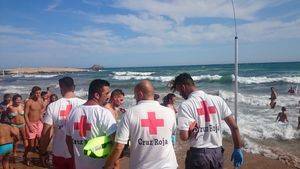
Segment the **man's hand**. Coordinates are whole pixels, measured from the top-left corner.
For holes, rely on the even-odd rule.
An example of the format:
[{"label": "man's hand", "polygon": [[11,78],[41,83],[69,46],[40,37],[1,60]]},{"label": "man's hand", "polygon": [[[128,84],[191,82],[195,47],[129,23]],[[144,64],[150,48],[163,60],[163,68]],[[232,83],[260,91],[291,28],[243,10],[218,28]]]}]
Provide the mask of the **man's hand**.
[{"label": "man's hand", "polygon": [[31,124],[27,123],[28,129],[31,133],[34,132],[34,129]]},{"label": "man's hand", "polygon": [[241,149],[239,148],[235,148],[233,152],[231,157],[231,161],[233,161],[234,167],[240,167],[243,163],[244,159],[243,158],[243,153]]}]

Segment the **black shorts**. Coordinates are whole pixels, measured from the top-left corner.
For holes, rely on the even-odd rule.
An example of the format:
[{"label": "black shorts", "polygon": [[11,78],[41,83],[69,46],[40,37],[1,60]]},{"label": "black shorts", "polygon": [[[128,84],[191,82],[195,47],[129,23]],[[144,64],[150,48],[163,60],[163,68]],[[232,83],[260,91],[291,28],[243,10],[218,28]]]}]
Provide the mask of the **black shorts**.
[{"label": "black shorts", "polygon": [[224,150],[222,147],[216,148],[195,148],[191,147],[190,150],[187,151],[187,154],[185,162],[185,168],[188,169],[222,169],[223,167],[223,161],[224,163],[223,154]]}]

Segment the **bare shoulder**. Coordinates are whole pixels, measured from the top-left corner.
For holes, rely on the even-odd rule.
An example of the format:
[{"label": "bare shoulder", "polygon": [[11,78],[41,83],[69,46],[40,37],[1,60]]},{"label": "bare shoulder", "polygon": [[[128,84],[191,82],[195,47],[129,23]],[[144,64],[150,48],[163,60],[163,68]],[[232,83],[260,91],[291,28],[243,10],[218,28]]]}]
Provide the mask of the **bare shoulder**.
[{"label": "bare shoulder", "polygon": [[33,102],[33,100],[32,99],[28,99],[25,103],[25,106],[31,105]]}]

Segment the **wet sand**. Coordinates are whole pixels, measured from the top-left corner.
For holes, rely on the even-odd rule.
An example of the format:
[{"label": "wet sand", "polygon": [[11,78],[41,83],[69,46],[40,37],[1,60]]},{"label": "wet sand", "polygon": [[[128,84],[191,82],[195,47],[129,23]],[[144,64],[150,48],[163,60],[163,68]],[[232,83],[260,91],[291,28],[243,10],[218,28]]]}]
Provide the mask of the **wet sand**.
[{"label": "wet sand", "polygon": [[[244,153],[245,164],[240,168],[243,169],[293,169],[300,168],[300,166],[297,167],[289,166],[285,164],[281,161],[268,158],[261,155],[256,154]],[[16,169],[42,169],[38,156],[36,153],[31,153],[30,155],[33,159],[33,165],[32,167],[28,167],[22,163],[22,154],[23,153],[19,152],[18,157],[15,164],[12,164],[12,167]],[[176,151],[176,155],[179,167],[177,168],[181,169],[184,169],[184,163],[186,151],[188,148],[188,146],[186,142],[179,141],[178,143],[177,141]],[[224,164],[224,169],[233,169],[232,163],[230,161],[231,154],[232,150],[232,146],[233,146],[230,140],[229,140],[224,139],[223,143],[225,150],[224,154],[225,160]],[[129,167],[129,159],[128,157],[124,157],[121,161],[121,169],[128,169]]]}]

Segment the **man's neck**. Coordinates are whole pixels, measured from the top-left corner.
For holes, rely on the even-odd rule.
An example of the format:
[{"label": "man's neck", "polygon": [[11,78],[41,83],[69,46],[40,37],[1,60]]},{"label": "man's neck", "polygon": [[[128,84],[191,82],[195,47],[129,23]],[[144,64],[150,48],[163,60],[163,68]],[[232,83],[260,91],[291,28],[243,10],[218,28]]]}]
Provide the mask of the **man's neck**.
[{"label": "man's neck", "polygon": [[188,96],[192,93],[198,90],[195,86],[192,86],[188,88]]},{"label": "man's neck", "polygon": [[103,106],[101,105],[94,99],[91,99],[87,100],[87,101],[84,105],[90,106],[88,105],[98,105]]},{"label": "man's neck", "polygon": [[75,93],[73,92],[68,92],[66,93],[65,93],[63,97],[69,99],[70,98],[74,98],[75,97]]}]

